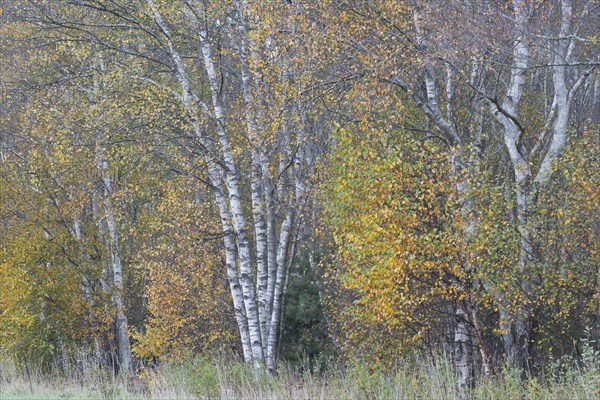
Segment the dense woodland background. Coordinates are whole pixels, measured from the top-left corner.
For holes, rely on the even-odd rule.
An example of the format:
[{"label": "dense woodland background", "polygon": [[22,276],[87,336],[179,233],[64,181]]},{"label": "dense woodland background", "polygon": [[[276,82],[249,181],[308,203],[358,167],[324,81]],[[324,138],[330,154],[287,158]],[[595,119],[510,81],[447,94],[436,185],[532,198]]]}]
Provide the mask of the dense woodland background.
[{"label": "dense woodland background", "polygon": [[568,356],[582,363],[582,344],[597,346],[600,339],[600,141],[599,49],[600,5],[596,0],[362,1],[41,0],[1,2],[0,63],[0,352],[21,364],[50,365],[57,355],[86,353],[99,365],[124,372],[188,354],[235,354],[252,365],[275,373],[279,360],[357,360],[375,368],[392,368],[417,354],[448,354],[461,394],[506,364],[532,377],[553,360]]}]

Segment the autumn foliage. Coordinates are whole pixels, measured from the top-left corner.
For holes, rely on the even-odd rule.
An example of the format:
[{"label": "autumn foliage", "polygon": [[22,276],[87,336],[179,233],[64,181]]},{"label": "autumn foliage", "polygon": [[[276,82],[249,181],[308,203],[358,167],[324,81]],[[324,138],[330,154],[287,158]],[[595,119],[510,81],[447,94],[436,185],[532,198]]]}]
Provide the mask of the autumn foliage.
[{"label": "autumn foliage", "polygon": [[425,354],[434,360],[441,352],[451,359],[459,396],[466,397],[475,384],[508,364],[520,378],[540,374],[548,363],[565,355],[583,361],[582,348],[600,337],[599,85],[596,1],[317,1],[262,2],[247,0],[209,2],[196,0],[86,1],[12,2],[0,11],[0,319],[0,353],[24,365],[31,362],[47,365],[60,354],[88,354],[100,366],[133,375],[138,367],[196,354],[235,354],[254,367],[277,374],[280,357],[361,361],[374,370]]}]

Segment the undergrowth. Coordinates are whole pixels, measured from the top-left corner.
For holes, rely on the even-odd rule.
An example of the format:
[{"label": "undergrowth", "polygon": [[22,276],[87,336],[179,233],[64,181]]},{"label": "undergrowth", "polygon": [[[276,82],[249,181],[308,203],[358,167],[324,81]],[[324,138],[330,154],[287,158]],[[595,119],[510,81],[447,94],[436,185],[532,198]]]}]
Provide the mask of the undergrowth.
[{"label": "undergrowth", "polygon": [[[357,361],[338,365],[327,359],[317,366],[283,364],[275,376],[231,359],[194,356],[141,368],[134,377],[126,377],[115,374],[81,355],[74,358],[57,360],[50,371],[41,372],[30,366],[18,367],[7,359],[0,360],[0,400],[32,399],[126,399],[306,399],[460,399],[451,364],[446,358],[412,360],[400,365],[392,372],[373,368]],[[480,381],[468,396],[473,399],[600,399],[600,373],[599,354],[590,348],[579,363],[563,360],[552,363],[537,377],[521,380],[519,372],[507,368],[501,369],[490,379]]]}]

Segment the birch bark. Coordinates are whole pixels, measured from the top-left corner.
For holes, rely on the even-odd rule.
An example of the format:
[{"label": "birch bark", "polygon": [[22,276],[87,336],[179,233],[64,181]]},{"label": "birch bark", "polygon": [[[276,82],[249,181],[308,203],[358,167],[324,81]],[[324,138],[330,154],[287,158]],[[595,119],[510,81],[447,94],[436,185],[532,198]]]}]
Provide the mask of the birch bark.
[{"label": "birch bark", "polygon": [[[208,174],[219,210],[224,236],[224,243],[227,275],[237,324],[240,336],[245,361],[250,362],[257,359],[256,342],[256,330],[253,337],[250,328],[247,303],[249,294],[244,291],[244,284],[240,284],[240,278],[238,272],[239,242],[236,246],[237,231],[231,222],[235,220],[230,203],[232,196],[227,191],[229,185],[224,184],[223,180],[230,181],[232,177],[222,171],[220,160],[214,158],[216,153],[210,141],[198,121],[198,104],[202,111],[208,112],[210,108],[193,94],[187,70],[181,56],[174,43],[170,29],[152,0],[146,0],[152,11],[156,22],[168,40],[169,53],[176,68],[177,77],[182,89],[182,100],[187,111],[192,116],[195,133],[208,153]],[[206,39],[206,31],[204,31],[202,50],[206,68],[211,80],[211,91],[213,95],[213,111],[221,136],[228,134],[224,130],[224,117],[222,107],[218,98],[218,83],[216,83],[216,69],[212,61],[210,45]],[[247,274],[242,273],[242,280],[248,289],[248,248],[246,243],[245,251],[246,261],[245,270]],[[185,2],[192,10],[195,6],[190,2]],[[239,203],[239,194],[234,199]],[[227,145],[227,138],[221,140]],[[233,188],[237,187],[234,181]],[[240,211],[238,206],[238,219]],[[228,150],[228,146],[223,150]]]},{"label": "birch bark", "polygon": [[[520,104],[526,80],[526,75],[530,55],[528,39],[525,32],[527,19],[526,4],[521,0],[513,0],[513,5],[516,24],[511,76],[507,93],[500,108],[497,104],[491,103],[492,112],[504,130],[503,139],[511,161],[515,179],[517,226],[520,235],[519,254],[518,258],[520,272],[524,274],[533,252],[528,224],[532,199],[532,173],[527,155],[521,142],[522,128],[517,119]],[[529,337],[529,332],[526,326],[527,311],[524,307],[517,315],[511,315],[505,310],[501,312],[501,329],[503,329],[502,339],[507,357],[513,367],[524,370],[528,353]],[[523,283],[525,292],[529,291],[529,283],[526,277]]]},{"label": "birch bark", "polygon": [[268,234],[267,217],[265,213],[264,182],[262,178],[263,172],[268,173],[268,162],[263,150],[260,146],[259,135],[259,124],[256,117],[260,114],[260,105],[256,102],[253,91],[252,78],[249,70],[252,61],[257,59],[254,42],[249,35],[249,26],[248,22],[249,14],[245,1],[236,1],[239,17],[240,50],[241,62],[241,74],[244,102],[246,107],[245,115],[248,138],[251,148],[251,164],[252,170],[251,179],[251,196],[253,220],[256,248],[257,270],[257,289],[261,338],[263,349],[263,354],[266,354],[267,348],[268,323],[267,314],[267,304],[272,301],[267,290],[268,286]]},{"label": "birch bark", "polygon": [[[526,3],[521,0],[513,0],[515,22],[514,35],[513,58],[508,89],[501,106],[494,102],[490,102],[491,111],[503,128],[504,143],[510,158],[515,178],[514,187],[516,202],[516,224],[520,237],[518,261],[519,270],[523,275],[523,289],[528,295],[533,289],[533,283],[527,272],[528,266],[536,259],[534,238],[532,232],[536,229],[531,218],[537,206],[537,198],[540,187],[548,181],[553,172],[553,166],[567,144],[567,130],[573,96],[596,67],[593,66],[583,73],[569,89],[567,85],[567,72],[570,56],[575,45],[571,38],[572,0],[561,0],[561,19],[552,66],[554,96],[545,126],[552,126],[552,134],[549,140],[548,150],[541,160],[537,173],[532,170],[532,156],[537,156],[536,152],[546,147],[543,143],[546,139],[543,132],[530,152],[522,143],[524,129],[518,120],[521,101],[526,83],[526,76],[530,60],[530,47],[527,35],[528,13]],[[501,327],[505,332],[502,336],[506,353],[511,365],[524,371],[528,368],[528,357],[531,333],[527,321],[532,311],[527,299],[515,315],[505,310],[501,312]]]},{"label": "birch bark", "polygon": [[[461,213],[465,222],[464,233],[464,239],[467,246],[473,240],[477,228],[473,206],[474,202],[470,194],[469,170],[464,163],[464,143],[457,131],[453,113],[454,73],[450,66],[446,64],[446,98],[447,104],[445,117],[440,106],[438,85],[433,64],[427,55],[425,55],[425,65],[423,69],[423,76],[425,91],[424,97],[413,94],[417,104],[434,123],[443,134],[447,144],[451,147],[450,160],[456,180],[456,187],[461,203]],[[454,340],[454,366],[457,373],[459,396],[465,397],[471,384],[473,361],[471,351],[473,346],[468,321],[469,315],[461,301],[456,303],[454,309],[455,317]],[[413,19],[416,29],[417,41],[421,49],[427,51],[427,40],[421,29],[419,16],[416,12]],[[465,272],[469,273],[473,267],[469,255],[465,253],[464,266]],[[463,282],[456,285],[462,286]]]},{"label": "birch bark", "polygon": [[[101,183],[100,198],[102,200],[101,217],[105,224],[107,233],[99,224],[100,235],[105,237],[106,243],[110,253],[110,262],[112,274],[112,285],[110,289],[112,303],[115,308],[115,329],[119,366],[120,372],[133,373],[133,363],[129,333],[128,319],[125,313],[125,308],[123,296],[124,288],[123,266],[121,256],[119,228],[112,199],[114,195],[114,191],[110,168],[110,163],[107,151],[108,137],[106,132],[101,126],[96,134],[95,143],[95,150],[96,164]],[[97,79],[94,82],[93,95],[98,96],[102,82]],[[102,72],[106,69],[101,59],[98,66]]]},{"label": "birch bark", "polygon": [[114,193],[112,181],[110,174],[110,166],[105,148],[107,139],[104,133],[100,133],[97,140],[96,149],[97,166],[100,173],[102,185],[103,214],[108,230],[107,244],[110,252],[113,283],[111,290],[112,302],[116,309],[115,326],[118,356],[121,371],[128,373],[133,372],[131,346],[128,331],[128,322],[125,310],[123,296],[124,285],[123,274],[123,268],[121,258],[118,222],[116,218],[112,201],[112,197]]},{"label": "birch bark", "polygon": [[261,337],[260,323],[255,295],[250,254],[250,248],[245,219],[243,212],[239,187],[239,181],[236,164],[229,143],[229,136],[227,131],[224,111],[219,94],[219,83],[215,64],[212,58],[212,52],[206,31],[200,29],[200,43],[206,72],[208,77],[213,105],[214,116],[217,122],[217,129],[224,165],[226,182],[229,198],[229,204],[233,220],[233,226],[236,232],[240,277],[249,329],[254,362],[261,363],[264,359]]},{"label": "birch bark", "polygon": [[[227,272],[245,359],[258,365],[263,364],[271,342],[271,348],[276,348],[279,340],[279,329],[281,310],[281,274],[285,277],[290,257],[289,247],[294,214],[284,207],[288,213],[279,228],[278,214],[282,203],[293,200],[297,197],[288,195],[284,182],[288,164],[295,162],[291,154],[276,151],[273,156],[280,157],[280,173],[276,180],[270,170],[271,159],[263,145],[261,120],[263,108],[257,88],[258,75],[255,63],[258,57],[255,43],[249,33],[251,21],[255,21],[246,2],[242,0],[233,2],[234,12],[227,16],[228,41],[238,51],[239,63],[235,67],[241,78],[241,98],[245,106],[243,131],[250,145],[250,157],[251,173],[249,177],[252,219],[246,220],[241,194],[242,178],[238,174],[237,156],[231,147],[231,129],[226,101],[221,93],[228,80],[222,80],[214,53],[213,41],[209,34],[211,21],[203,2],[184,0],[186,17],[190,17],[198,37],[199,53],[198,58],[211,100],[210,104],[204,103],[200,95],[194,92],[193,76],[174,40],[170,27],[153,0],[145,1],[164,38],[182,91],[180,98],[194,126],[194,130],[207,154],[208,174],[222,221]],[[199,120],[202,113],[208,115],[217,143],[213,143],[207,129],[201,127]],[[288,132],[284,132],[285,142],[280,148],[289,149],[291,141]]]},{"label": "birch bark", "polygon": [[292,234],[292,229],[294,222],[294,218],[295,214],[294,210],[291,206],[289,211],[282,225],[281,230],[277,260],[278,269],[274,287],[273,301],[271,321],[268,332],[267,349],[267,368],[272,373],[276,372],[277,364],[277,356],[278,344],[280,336],[280,332],[279,327],[282,310],[283,300],[283,293],[285,281],[287,274],[287,265],[289,245]]}]

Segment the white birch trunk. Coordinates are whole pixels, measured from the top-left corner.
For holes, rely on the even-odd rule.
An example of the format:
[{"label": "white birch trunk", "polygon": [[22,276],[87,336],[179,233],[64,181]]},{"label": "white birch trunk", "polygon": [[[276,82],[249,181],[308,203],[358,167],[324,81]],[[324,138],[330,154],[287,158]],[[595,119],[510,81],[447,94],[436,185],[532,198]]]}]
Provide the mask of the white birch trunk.
[{"label": "white birch trunk", "polygon": [[277,222],[276,203],[274,194],[275,189],[271,179],[270,178],[265,187],[267,206],[267,235],[268,239],[267,280],[267,300],[265,309],[267,332],[271,322],[275,282],[277,274],[277,251],[279,244],[277,233]]},{"label": "white birch trunk", "polygon": [[[517,209],[517,228],[520,234],[519,269],[523,276],[523,284],[525,292],[529,291],[530,282],[526,275],[526,270],[533,253],[530,234],[528,225],[532,198],[532,174],[528,159],[521,142],[522,128],[517,122],[519,108],[526,80],[526,76],[529,60],[529,45],[525,31],[527,19],[526,10],[526,5],[523,0],[513,0],[516,24],[511,77],[507,93],[500,108],[495,104],[491,104],[492,111],[499,123],[504,127],[504,142],[511,161],[515,178],[515,186]],[[503,341],[508,360],[514,368],[525,370],[528,353],[529,341],[529,332],[526,326],[526,321],[528,314],[527,308],[523,307],[515,316],[502,310],[501,315],[501,326],[503,330]]]},{"label": "white birch trunk", "polygon": [[229,142],[229,136],[227,132],[224,110],[219,95],[219,83],[215,65],[212,57],[211,46],[208,40],[206,31],[200,31],[200,41],[205,69],[209,79],[213,105],[214,116],[217,122],[217,129],[225,170],[226,185],[228,190],[230,210],[233,218],[233,224],[237,238],[238,256],[240,272],[240,280],[244,297],[244,301],[250,336],[253,358],[256,363],[261,363],[264,359],[261,337],[260,323],[252,276],[252,270],[250,254],[250,248],[245,219],[242,206],[236,166]]},{"label": "white birch trunk", "polygon": [[252,169],[251,180],[251,194],[253,221],[255,237],[257,266],[257,286],[259,319],[260,323],[261,341],[264,355],[266,353],[267,333],[268,329],[267,320],[267,304],[270,300],[267,290],[268,286],[268,247],[267,218],[265,214],[265,204],[262,175],[263,170],[268,169],[268,163],[263,151],[260,147],[259,138],[259,127],[256,120],[257,110],[261,107],[254,100],[252,83],[249,69],[251,53],[254,59],[256,58],[253,44],[248,35],[247,16],[246,6],[244,2],[236,2],[241,19],[239,28],[241,53],[241,72],[243,95],[246,108],[245,112],[248,137],[251,148],[251,165]]},{"label": "white birch trunk", "polygon": [[[250,260],[249,244],[244,217],[242,211],[237,174],[226,128],[224,110],[219,97],[219,87],[216,67],[212,59],[211,45],[208,40],[206,31],[200,28],[201,20],[196,13],[195,6],[190,2],[186,2],[197,18],[203,62],[209,81],[212,100],[212,115],[215,119],[221,150],[222,162],[224,166],[224,174],[219,173],[220,165],[213,159],[209,159],[209,174],[215,190],[215,195],[223,225],[226,254],[227,273],[233,300],[236,318],[241,338],[245,361],[259,363],[263,361],[260,326],[254,293]],[[182,98],[187,109],[195,116],[195,109],[192,99],[192,94],[186,69],[181,57],[172,40],[172,34],[152,0],[147,0],[157,23],[169,41],[169,50],[177,69],[178,78],[183,90]],[[196,120],[194,129],[205,147],[213,149]],[[205,111],[210,111],[208,107],[195,97],[196,103],[201,103]],[[223,174],[225,178],[225,186],[221,180]],[[236,265],[239,260],[239,273]]]},{"label": "white birch trunk", "polygon": [[[549,147],[541,162],[536,175],[531,171],[530,156],[520,141],[524,129],[517,121],[520,103],[526,80],[526,73],[529,61],[529,46],[525,30],[527,20],[526,5],[523,0],[513,0],[516,24],[510,84],[500,109],[497,104],[491,104],[492,111],[504,129],[504,141],[511,160],[515,177],[516,213],[517,228],[520,235],[519,268],[524,277],[523,288],[528,293],[532,288],[532,282],[527,276],[526,268],[535,258],[533,242],[531,214],[535,210],[537,194],[540,186],[545,184],[551,177],[555,162],[562,153],[567,143],[567,130],[573,96],[593,70],[593,66],[582,74],[569,90],[567,86],[567,65],[575,44],[571,39],[572,0],[561,0],[561,20],[552,68],[554,92],[553,102],[548,114],[546,127],[552,126],[552,134]],[[505,310],[501,315],[501,328],[507,331],[502,337],[508,358],[513,366],[525,370],[528,358],[530,330],[526,321],[530,313],[529,306],[525,306],[517,315],[510,315]],[[532,153],[544,148],[544,131],[533,148]]]},{"label": "white birch trunk", "polygon": [[567,65],[570,61],[570,54],[572,53],[575,43],[569,36],[571,35],[572,5],[572,0],[561,0],[561,25],[555,51],[554,64],[552,68],[553,72],[554,95],[552,111],[548,117],[547,125],[551,124],[553,120],[552,129],[552,136],[548,150],[543,159],[535,179],[535,183],[539,186],[545,184],[549,179],[553,172],[553,167],[556,161],[562,153],[567,143],[567,131],[569,119],[571,111],[571,103],[576,92],[592,72],[593,68],[583,73],[570,89],[567,87]]},{"label": "white birch trunk", "polygon": [[267,367],[270,372],[275,373],[277,366],[277,353],[279,337],[280,332],[279,327],[283,302],[283,293],[287,269],[288,253],[294,219],[294,210],[290,207],[286,218],[282,224],[277,257],[277,264],[278,266],[276,279],[274,285],[273,303],[271,321],[268,332],[267,351]]},{"label": "white birch trunk", "polygon": [[[447,99],[446,118],[444,116],[439,103],[439,93],[433,65],[426,55],[423,76],[425,87],[425,97],[416,99],[417,103],[442,132],[449,146],[452,146],[450,161],[453,166],[453,172],[457,179],[457,190],[462,202],[462,213],[465,220],[465,241],[469,244],[475,232],[475,223],[473,211],[473,202],[469,193],[469,184],[463,159],[462,140],[457,131],[452,109],[454,78],[453,69],[446,65],[446,93]],[[454,308],[455,315],[454,348],[454,365],[457,375],[457,383],[459,394],[462,398],[467,395],[470,384],[472,359],[470,350],[472,346],[467,324],[467,315],[461,303],[457,302]],[[415,24],[418,44],[421,48],[427,49],[427,42],[420,26],[419,15],[415,14],[413,19]],[[471,269],[469,257],[465,255],[464,267],[467,273]],[[456,284],[462,286],[461,282]]]},{"label": "white birch trunk", "polygon": [[[188,11],[193,14],[199,36],[201,59],[208,80],[212,102],[210,107],[194,94],[183,60],[172,39],[172,34],[153,0],[146,0],[157,24],[167,39],[170,54],[183,92],[181,97],[195,125],[196,134],[209,154],[209,176],[213,186],[223,225],[227,268],[230,287],[246,361],[252,361],[257,365],[262,364],[269,349],[269,338],[275,344],[279,338],[279,330],[273,327],[273,321],[278,328],[280,323],[281,307],[281,281],[287,272],[286,266],[289,259],[290,223],[289,218],[293,218],[293,212],[284,221],[278,236],[277,219],[279,201],[289,198],[281,181],[276,190],[265,149],[260,146],[260,126],[256,117],[260,111],[260,106],[254,96],[254,89],[250,68],[254,49],[252,41],[248,34],[248,5],[242,0],[236,2],[240,18],[238,27],[239,37],[230,37],[240,45],[242,91],[245,104],[246,130],[251,147],[251,162],[250,191],[252,203],[252,218],[256,258],[256,289],[254,281],[248,225],[243,213],[238,172],[230,142],[225,107],[220,96],[219,76],[205,25],[206,17],[203,3],[185,0]],[[218,153],[194,117],[201,111],[208,113],[216,130],[219,146]],[[282,154],[280,167],[285,167],[287,160]],[[286,132],[284,148],[288,149],[289,136]]]},{"label": "white birch trunk", "polygon": [[102,186],[103,212],[108,232],[107,244],[110,252],[113,284],[111,290],[112,302],[116,309],[115,326],[118,356],[120,366],[119,367],[122,372],[129,373],[133,371],[131,347],[128,332],[128,321],[125,312],[123,296],[124,285],[123,272],[120,249],[118,221],[117,222],[112,201],[113,189],[109,163],[106,152],[105,145],[106,139],[105,135],[99,135],[99,140],[96,146],[97,165],[101,176]]},{"label": "white birch trunk", "polygon": [[[100,234],[105,240],[110,253],[110,263],[112,274],[112,285],[110,289],[112,303],[115,308],[115,332],[119,365],[119,370],[125,374],[133,372],[133,364],[130,339],[128,332],[128,324],[123,297],[124,287],[123,267],[121,257],[119,228],[112,199],[114,191],[110,170],[110,165],[106,148],[108,140],[106,132],[101,129],[96,134],[95,153],[97,170],[100,176],[101,184],[100,197],[102,203],[100,215],[105,224],[105,229],[99,221]],[[101,83],[95,79],[93,93],[97,96]],[[105,70],[101,59],[99,65],[100,69]]]},{"label": "white birch trunk", "polygon": [[253,358],[252,348],[243,298],[243,294],[238,275],[236,263],[237,255],[234,232],[231,222],[231,217],[224,192],[224,188],[222,182],[221,174],[218,168],[214,163],[209,163],[209,175],[211,183],[215,188],[214,190],[217,203],[224,232],[224,242],[227,274],[230,290],[232,297],[235,316],[240,336],[244,358],[245,362],[251,362]]}]

